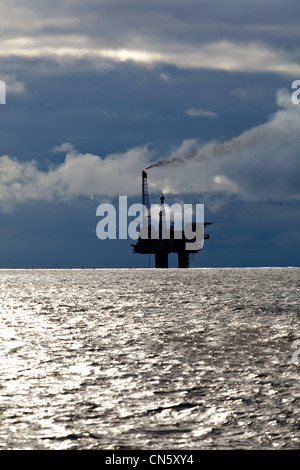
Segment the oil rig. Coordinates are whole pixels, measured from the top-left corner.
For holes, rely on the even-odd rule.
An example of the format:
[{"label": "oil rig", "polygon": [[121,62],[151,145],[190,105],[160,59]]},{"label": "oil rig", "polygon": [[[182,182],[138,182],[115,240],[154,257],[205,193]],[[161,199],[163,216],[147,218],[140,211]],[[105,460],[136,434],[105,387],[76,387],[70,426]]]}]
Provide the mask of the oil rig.
[{"label": "oil rig", "polygon": [[[159,214],[158,231],[151,223],[151,216],[146,167],[142,172],[142,204],[145,209],[145,225],[143,235],[141,233],[136,244],[132,244],[133,249],[133,253],[144,254],[155,254],[155,268],[168,268],[168,257],[169,253],[178,253],[178,268],[188,268],[190,260],[190,253],[196,253],[202,249],[202,245],[191,249],[187,249],[186,245],[195,242],[196,238],[187,238],[184,230],[175,231],[174,225],[174,221],[170,220],[170,225],[167,239],[164,233],[166,228],[165,198],[163,194],[160,198]],[[210,222],[203,222],[204,229],[208,225],[213,224]],[[203,240],[210,238],[209,234],[203,234]],[[196,222],[192,222],[192,229],[196,229]],[[145,238],[145,229],[148,235]]]}]

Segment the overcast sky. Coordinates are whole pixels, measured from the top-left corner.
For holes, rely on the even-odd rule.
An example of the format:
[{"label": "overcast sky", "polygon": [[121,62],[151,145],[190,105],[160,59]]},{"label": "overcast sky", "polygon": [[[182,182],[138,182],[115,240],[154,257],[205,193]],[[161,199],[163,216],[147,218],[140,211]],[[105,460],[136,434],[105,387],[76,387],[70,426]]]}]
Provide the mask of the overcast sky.
[{"label": "overcast sky", "polygon": [[206,219],[214,223],[210,228],[211,239],[205,242],[204,251],[194,258],[192,266],[299,266],[300,150],[300,106],[291,102],[292,82],[300,78],[300,4],[295,0],[187,0],[140,1],[136,0],[51,0],[0,1],[0,77],[6,84],[6,104],[0,105],[0,200],[1,242],[0,267],[131,267],[148,266],[149,258],[132,254],[129,241],[100,241],[96,236],[96,208],[102,201],[112,201],[117,207],[118,195],[128,195],[130,202],[141,202],[141,169],[157,161],[178,158],[182,165],[157,167],[148,171],[151,202],[156,203],[163,190],[169,202],[204,203]]}]

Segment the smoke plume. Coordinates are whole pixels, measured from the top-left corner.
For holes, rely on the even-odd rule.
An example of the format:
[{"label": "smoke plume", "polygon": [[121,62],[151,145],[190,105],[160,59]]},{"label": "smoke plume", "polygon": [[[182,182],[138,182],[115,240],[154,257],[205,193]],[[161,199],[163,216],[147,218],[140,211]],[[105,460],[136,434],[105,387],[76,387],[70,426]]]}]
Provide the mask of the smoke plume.
[{"label": "smoke plume", "polygon": [[246,142],[240,137],[242,136],[237,136],[223,142],[214,141],[210,143],[208,143],[201,147],[195,147],[196,143],[194,146],[189,152],[181,156],[175,156],[169,159],[164,160],[160,160],[152,164],[146,168],[147,170],[152,168],[159,167],[173,167],[187,164],[188,162],[192,161],[200,163],[208,159],[212,158],[221,157],[226,155],[230,155],[234,153],[242,152],[245,148],[250,146],[255,145],[255,138],[251,139]]}]

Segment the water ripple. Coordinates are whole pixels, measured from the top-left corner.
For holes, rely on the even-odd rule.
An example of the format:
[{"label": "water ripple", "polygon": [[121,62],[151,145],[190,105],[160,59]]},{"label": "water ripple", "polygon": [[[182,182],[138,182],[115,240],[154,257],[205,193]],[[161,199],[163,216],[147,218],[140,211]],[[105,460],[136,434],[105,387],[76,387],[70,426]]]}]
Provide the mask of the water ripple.
[{"label": "water ripple", "polygon": [[299,364],[296,347],[300,338],[299,325],[299,268],[252,269],[127,270],[0,270],[1,297],[0,302],[0,352],[1,356],[0,379],[0,449],[162,449],[299,448]]}]

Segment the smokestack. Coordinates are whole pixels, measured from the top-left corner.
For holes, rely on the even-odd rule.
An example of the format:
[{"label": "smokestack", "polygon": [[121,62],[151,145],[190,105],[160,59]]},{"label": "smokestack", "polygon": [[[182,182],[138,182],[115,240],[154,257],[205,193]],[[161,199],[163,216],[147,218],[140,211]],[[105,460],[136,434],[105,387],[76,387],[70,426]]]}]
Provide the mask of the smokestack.
[{"label": "smokestack", "polygon": [[151,231],[151,220],[150,205],[148,189],[147,174],[146,170],[148,169],[146,167],[142,172],[142,203],[144,207],[144,211],[145,221],[147,220],[148,230],[148,238],[150,237]]},{"label": "smokestack", "polygon": [[162,195],[160,198],[160,203],[159,222],[159,239],[162,239],[163,237],[162,235],[166,228],[165,213],[164,203],[165,199],[164,195],[162,193]]}]

